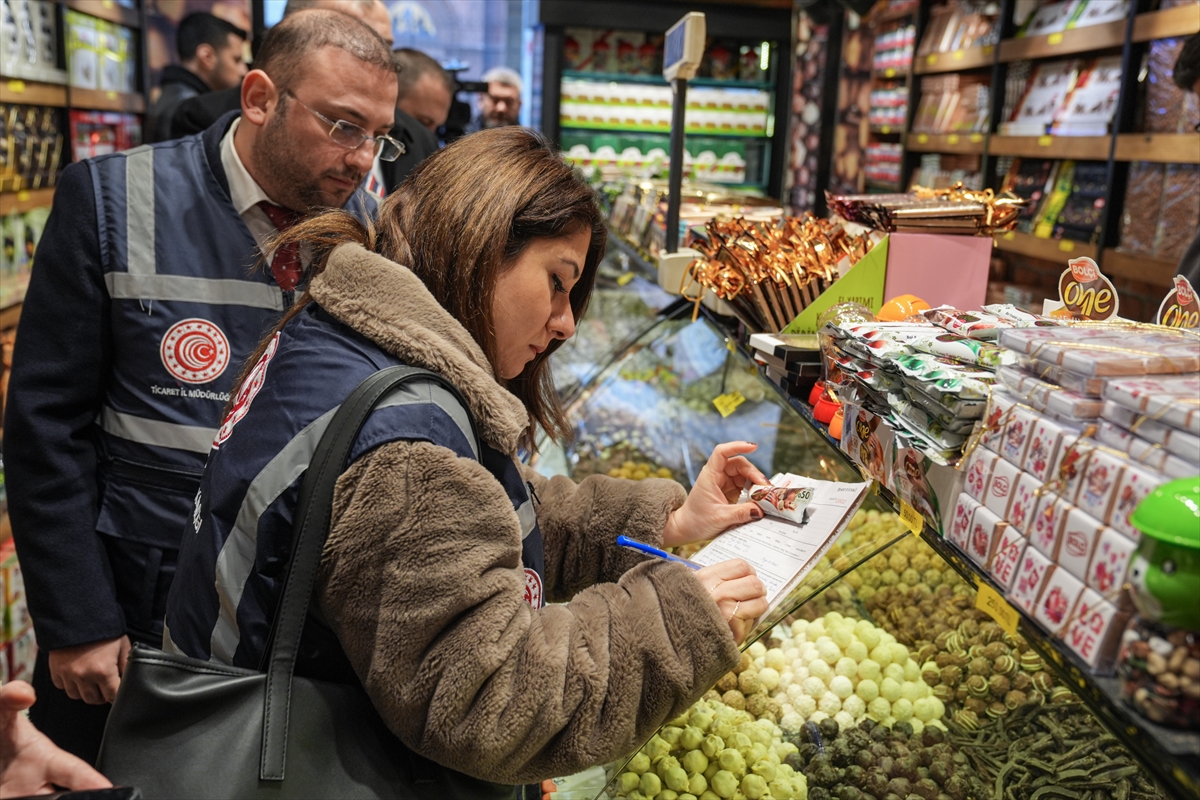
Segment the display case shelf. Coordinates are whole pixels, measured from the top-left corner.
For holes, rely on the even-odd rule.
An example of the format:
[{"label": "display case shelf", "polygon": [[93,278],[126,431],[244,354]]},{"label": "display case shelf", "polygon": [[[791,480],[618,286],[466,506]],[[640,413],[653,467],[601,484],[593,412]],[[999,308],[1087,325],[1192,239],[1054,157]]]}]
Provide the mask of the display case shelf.
[{"label": "display case shelf", "polygon": [[0,102],[60,107],[65,107],[67,103],[67,87],[63,85],[15,78],[0,77]]},{"label": "display case shelf", "polygon": [[984,45],[947,52],[933,53],[915,57],[914,66],[914,74],[926,74],[963,71],[991,66],[994,60],[995,47],[991,45]]},{"label": "display case shelf", "polygon": [[1200,133],[1133,133],[1117,135],[1116,159],[1120,161],[1147,161],[1163,163],[1177,163],[1200,164]]},{"label": "display case shelf", "polygon": [[88,89],[72,87],[70,91],[69,100],[71,107],[93,110],[141,114],[145,112],[146,106],[145,98],[142,94]]},{"label": "display case shelf", "polygon": [[959,134],[939,134],[909,133],[905,140],[907,149],[914,152],[931,153],[979,154],[984,153],[985,134],[981,133]]},{"label": "display case shelf", "polygon": [[918,3],[914,3],[910,6],[905,8],[895,9],[886,9],[870,20],[874,24],[880,24],[908,18],[914,16],[918,9]]},{"label": "display case shelf", "polygon": [[1068,258],[1086,257],[1095,259],[1097,255],[1097,248],[1091,244],[1065,239],[1045,239],[1018,231],[1011,231],[995,236],[994,242],[997,249],[1039,259],[1065,263]]},{"label": "display case shelf", "polygon": [[[560,124],[563,131],[589,131],[601,133],[619,133],[658,134],[665,135],[669,134],[669,129],[659,128],[647,128],[623,125],[585,124],[576,124],[564,121]],[[686,131],[688,135],[721,138],[752,139],[765,139],[770,138],[770,134],[763,132],[742,132],[714,131],[690,128]]]},{"label": "display case shelf", "polygon": [[[1121,699],[1120,682],[1114,677],[1096,677],[1069,648],[1055,640],[1022,613],[1017,624],[1019,632],[1057,676],[1078,695],[1113,734],[1173,796],[1180,798],[1200,797],[1200,733],[1175,731],[1153,724],[1132,712]],[[919,535],[974,588],[985,585],[1002,594],[1000,588],[973,563],[926,523]],[[780,398],[828,444],[849,467],[859,469],[852,459],[840,449],[840,443],[830,435],[826,426],[816,421],[806,403],[771,384]],[[878,496],[896,511],[901,511],[901,504],[887,487],[878,486]],[[737,342],[737,332],[725,327],[728,337]],[[709,315],[715,325],[724,326],[722,318]],[[745,353],[740,341],[737,346]]]},{"label": "display case shelf", "polygon": [[1175,262],[1162,259],[1150,255],[1129,253],[1115,248],[1106,248],[1103,254],[1102,264],[1103,272],[1110,277],[1119,277],[1143,283],[1159,286],[1165,291],[1171,286],[1179,264]]},{"label": "display case shelf", "polygon": [[902,127],[896,126],[885,125],[883,126],[870,126],[869,130],[871,134],[880,135],[902,135],[904,132]]},{"label": "display case shelf", "polygon": [[873,75],[876,80],[897,81],[902,81],[907,79],[908,75],[908,68],[890,68],[881,69],[873,71]]},{"label": "display case shelf", "polygon": [[1133,41],[1142,42],[1164,38],[1186,36],[1200,32],[1200,4],[1192,3],[1187,5],[1137,15],[1134,21]]},{"label": "display case shelf", "polygon": [[[564,79],[582,80],[597,82],[635,83],[664,86],[669,84],[661,75],[645,74],[602,73],[570,70],[564,70],[562,74]],[[769,90],[775,87],[770,81],[731,81],[708,78],[693,78],[688,81],[689,86],[710,87],[737,89]]]},{"label": "display case shelf", "polygon": [[73,10],[130,28],[140,28],[140,19],[137,9],[128,7],[111,0],[66,0],[66,6]]},{"label": "display case shelf", "polygon": [[989,140],[988,151],[989,155],[1000,155],[1050,159],[1107,160],[1111,144],[1111,136],[1015,136],[995,135]]},{"label": "display case shelf", "polygon": [[1032,59],[1055,58],[1101,50],[1120,48],[1124,42],[1126,25],[1125,19],[1111,22],[1036,36],[1008,39],[1000,42],[998,60],[1004,62]]},{"label": "display case shelf", "polygon": [[23,213],[35,208],[52,205],[55,189],[47,188],[0,193],[0,216],[5,216],[13,212]]}]

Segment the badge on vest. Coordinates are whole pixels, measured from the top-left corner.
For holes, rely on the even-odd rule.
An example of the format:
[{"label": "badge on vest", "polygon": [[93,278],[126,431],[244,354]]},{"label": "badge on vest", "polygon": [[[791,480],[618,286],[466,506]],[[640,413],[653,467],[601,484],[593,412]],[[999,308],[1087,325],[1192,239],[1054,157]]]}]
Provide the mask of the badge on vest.
[{"label": "badge on vest", "polygon": [[260,359],[238,389],[230,410],[223,421],[212,444],[212,449],[216,449],[230,437],[236,424],[248,413],[251,403],[263,386],[268,365],[277,349],[281,333],[276,332]]},{"label": "badge on vest", "polygon": [[223,374],[230,361],[230,350],[228,338],[215,324],[204,319],[190,318],[177,323],[166,332],[160,346],[160,355],[163,365],[174,378],[187,383],[198,384],[211,382]]},{"label": "badge on vest", "polygon": [[531,608],[535,610],[543,606],[543,585],[541,576],[534,570],[529,568],[525,568],[525,589],[524,598]]}]

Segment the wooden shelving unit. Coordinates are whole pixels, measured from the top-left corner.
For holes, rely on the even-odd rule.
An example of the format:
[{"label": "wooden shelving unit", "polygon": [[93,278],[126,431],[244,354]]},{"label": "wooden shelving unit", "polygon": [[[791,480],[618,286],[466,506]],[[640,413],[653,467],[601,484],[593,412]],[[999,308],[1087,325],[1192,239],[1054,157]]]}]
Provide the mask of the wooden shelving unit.
[{"label": "wooden shelving unit", "polygon": [[1118,135],[1116,147],[1116,159],[1120,161],[1147,161],[1165,163],[1177,163],[1200,164],[1200,133],[1164,134],[1132,133]]},{"label": "wooden shelving unit", "polygon": [[1063,261],[1067,258],[1089,257],[1093,259],[1097,258],[1097,249],[1095,245],[1064,239],[1044,239],[1016,230],[995,236],[994,243],[997,249],[1039,259],[1053,261]]},{"label": "wooden shelving unit", "polygon": [[1104,160],[1108,158],[1111,141],[1109,136],[1090,137],[1078,136],[1008,136],[996,135],[991,137],[988,147],[988,154],[1053,159]]},{"label": "wooden shelving unit", "polygon": [[127,93],[77,88],[70,88],[70,107],[92,110],[142,114],[146,109],[145,97],[138,93]]},{"label": "wooden shelving unit", "polygon": [[1001,40],[999,48],[999,62],[1008,62],[1030,59],[1063,57],[1080,53],[1089,53],[1099,50],[1120,48],[1124,41],[1126,22],[1122,20],[1037,36]]},{"label": "wooden shelving unit", "polygon": [[991,66],[994,59],[994,45],[981,46],[940,53],[933,53],[918,57],[914,57],[914,73],[919,75],[977,69]]},{"label": "wooden shelving unit", "polygon": [[915,152],[930,153],[983,154],[985,150],[985,135],[981,133],[959,134],[937,134],[911,133],[906,134],[905,145],[908,150]]},{"label": "wooden shelving unit", "polygon": [[67,87],[63,85],[14,78],[0,77],[0,102],[48,106],[63,107],[67,106]]},{"label": "wooden shelving unit", "polygon": [[67,8],[127,27],[136,29],[141,27],[138,11],[119,4],[113,0],[66,0],[65,4]]},{"label": "wooden shelving unit", "polygon": [[1105,248],[1103,256],[1103,272],[1111,277],[1120,277],[1143,283],[1160,286],[1165,290],[1170,286],[1179,264],[1148,255],[1130,253],[1114,248]]},{"label": "wooden shelving unit", "polygon": [[23,213],[34,208],[51,205],[55,191],[53,187],[0,193],[0,216],[4,216],[14,212]]},{"label": "wooden shelving unit", "polygon": [[1191,35],[1200,32],[1200,3],[1140,14],[1136,16],[1134,23],[1133,42],[1145,42],[1157,39]]}]

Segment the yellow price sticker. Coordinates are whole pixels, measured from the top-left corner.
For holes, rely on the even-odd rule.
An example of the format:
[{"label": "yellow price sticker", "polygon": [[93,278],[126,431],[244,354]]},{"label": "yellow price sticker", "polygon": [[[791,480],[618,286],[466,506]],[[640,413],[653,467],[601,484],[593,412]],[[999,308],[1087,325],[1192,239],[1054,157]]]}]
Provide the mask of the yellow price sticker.
[{"label": "yellow price sticker", "polygon": [[117,92],[113,91],[107,91],[106,94],[107,99],[112,100],[117,100]]},{"label": "yellow price sticker", "polygon": [[955,145],[959,143],[959,136],[955,134],[951,134],[947,136],[947,143],[950,145]]},{"label": "yellow price sticker", "polygon": [[1065,252],[1073,252],[1075,248],[1075,242],[1071,240],[1064,239],[1059,241],[1059,250]]},{"label": "yellow price sticker", "polygon": [[713,403],[723,418],[731,415],[741,404],[745,402],[745,398],[739,391],[734,391],[714,398]]},{"label": "yellow price sticker", "polygon": [[900,500],[900,518],[903,524],[914,534],[919,535],[923,529],[924,525],[924,520],[921,514],[901,498]]},{"label": "yellow price sticker", "polygon": [[953,56],[954,60],[960,61],[964,59],[965,55],[965,51],[961,49],[954,51]]},{"label": "yellow price sticker", "polygon": [[938,54],[929,54],[926,58],[926,63],[929,65],[935,65],[938,61]]},{"label": "yellow price sticker", "polygon": [[918,143],[923,144],[927,143],[929,140],[929,136],[926,134],[918,134],[917,139]]},{"label": "yellow price sticker", "polygon": [[21,190],[17,192],[17,200],[20,202],[24,202],[29,200],[31,196],[29,190]]},{"label": "yellow price sticker", "polygon": [[1039,136],[1037,141],[1038,145],[1044,147],[1048,147],[1052,145],[1054,141],[1054,137],[1049,135],[1042,135],[1044,136]]},{"label": "yellow price sticker", "polygon": [[110,10],[115,6],[113,0],[102,0],[102,8]]},{"label": "yellow price sticker", "polygon": [[624,286],[631,282],[635,276],[633,272],[627,272],[622,274],[618,277],[616,281],[620,286]]},{"label": "yellow price sticker", "polygon": [[890,126],[885,125],[880,128],[881,133],[886,134],[890,134],[891,130]]},{"label": "yellow price sticker", "polygon": [[982,142],[984,138],[982,134],[978,133],[970,134],[969,141],[973,143],[978,143]]},{"label": "yellow price sticker", "polygon": [[980,583],[977,591],[976,608],[987,614],[1000,625],[1001,629],[1010,635],[1016,637],[1018,630],[1019,612],[1010,604],[995,590],[990,586],[984,583]]},{"label": "yellow price sticker", "polygon": [[896,73],[895,68],[887,68],[884,73],[886,78],[891,78],[895,77]]},{"label": "yellow price sticker", "polygon": [[1004,233],[1003,238],[1010,241],[1015,239],[1015,231],[1008,231]]},{"label": "yellow price sticker", "polygon": [[1063,34],[1060,32],[1056,33],[1052,33],[1047,36],[1047,43],[1050,45],[1056,45],[1060,44],[1063,40]]},{"label": "yellow price sticker", "polygon": [[27,87],[23,80],[9,80],[7,84],[7,88],[10,92],[17,93],[23,93]]},{"label": "yellow price sticker", "polygon": [[991,55],[994,49],[992,45],[987,45],[983,47],[982,51],[984,55]]}]

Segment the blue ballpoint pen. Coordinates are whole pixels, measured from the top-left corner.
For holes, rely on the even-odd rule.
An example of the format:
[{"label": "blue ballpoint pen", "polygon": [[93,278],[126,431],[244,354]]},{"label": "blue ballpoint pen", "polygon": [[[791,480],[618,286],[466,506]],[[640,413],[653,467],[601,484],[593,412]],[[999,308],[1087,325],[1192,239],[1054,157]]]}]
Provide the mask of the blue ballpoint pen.
[{"label": "blue ballpoint pen", "polygon": [[663,559],[680,563],[694,570],[700,570],[702,566],[696,563],[633,539],[623,536],[618,536],[616,542],[618,545],[636,550],[645,554],[657,557]]}]

